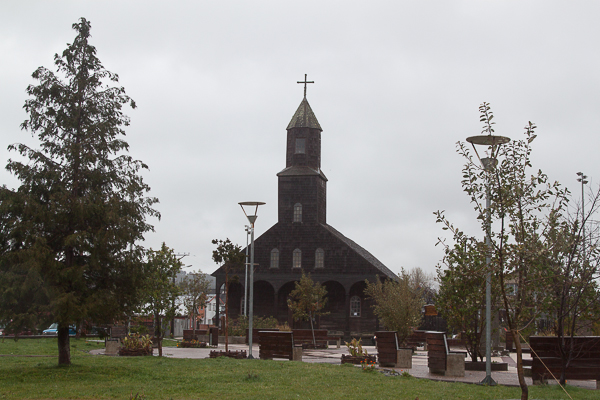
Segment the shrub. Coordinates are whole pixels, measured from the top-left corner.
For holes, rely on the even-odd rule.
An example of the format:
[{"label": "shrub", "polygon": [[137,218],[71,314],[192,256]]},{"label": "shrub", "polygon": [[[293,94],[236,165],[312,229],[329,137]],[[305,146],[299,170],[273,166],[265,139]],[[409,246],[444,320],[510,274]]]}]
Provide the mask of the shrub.
[{"label": "shrub", "polygon": [[143,336],[139,334],[130,334],[122,340],[122,346],[119,351],[119,355],[148,355],[152,354],[152,342],[151,338],[147,335]]}]

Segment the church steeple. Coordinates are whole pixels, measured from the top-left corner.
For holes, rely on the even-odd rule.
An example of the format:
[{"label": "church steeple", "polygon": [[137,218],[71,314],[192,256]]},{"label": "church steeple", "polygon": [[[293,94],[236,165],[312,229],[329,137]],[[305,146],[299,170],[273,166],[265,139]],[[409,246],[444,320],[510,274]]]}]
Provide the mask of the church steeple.
[{"label": "church steeple", "polygon": [[[321,135],[322,129],[306,98],[306,84],[311,82],[307,81],[305,76],[305,80],[297,83],[304,83],[305,95],[287,127],[286,168],[277,174],[279,178],[279,222],[301,223],[326,223],[326,183],[327,179],[321,170]],[[301,221],[298,217],[298,210],[301,210]]]},{"label": "church steeple", "polygon": [[319,123],[306,98],[306,96],[302,101],[291,120],[286,129],[289,130],[295,128],[308,128],[317,129],[322,132],[322,129]]}]

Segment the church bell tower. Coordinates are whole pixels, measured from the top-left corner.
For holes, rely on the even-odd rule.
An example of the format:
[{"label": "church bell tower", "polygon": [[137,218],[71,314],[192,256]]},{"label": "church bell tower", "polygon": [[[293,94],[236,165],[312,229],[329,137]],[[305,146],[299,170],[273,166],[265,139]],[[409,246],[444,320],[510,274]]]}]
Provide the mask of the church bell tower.
[{"label": "church bell tower", "polygon": [[307,81],[305,76],[304,85],[304,97],[287,127],[286,162],[286,168],[277,174],[278,178],[278,223],[297,225],[326,224],[326,185],[327,179],[321,170],[321,127],[306,98],[306,84],[311,82]]}]

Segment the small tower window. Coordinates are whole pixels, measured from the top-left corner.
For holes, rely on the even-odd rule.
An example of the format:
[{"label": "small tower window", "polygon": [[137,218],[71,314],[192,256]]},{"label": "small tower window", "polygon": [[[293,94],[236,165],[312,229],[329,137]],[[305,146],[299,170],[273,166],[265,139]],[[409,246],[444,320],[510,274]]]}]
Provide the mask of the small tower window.
[{"label": "small tower window", "polygon": [[304,138],[297,138],[295,141],[295,154],[305,154],[306,150],[306,139]]},{"label": "small tower window", "polygon": [[318,248],[315,253],[315,268],[323,268],[324,266],[324,251],[322,248]]},{"label": "small tower window", "polygon": [[301,268],[301,263],[302,253],[300,249],[295,249],[293,252],[293,263],[292,267],[295,268]]},{"label": "small tower window", "polygon": [[302,222],[302,206],[300,203],[296,203],[294,206],[293,217],[293,222]]},{"label": "small tower window", "polygon": [[275,248],[271,250],[270,257],[270,268],[275,268],[273,269],[279,268],[279,250],[276,248]]},{"label": "small tower window", "polygon": [[359,296],[353,296],[350,300],[350,316],[353,317],[360,317],[361,315],[361,300]]}]

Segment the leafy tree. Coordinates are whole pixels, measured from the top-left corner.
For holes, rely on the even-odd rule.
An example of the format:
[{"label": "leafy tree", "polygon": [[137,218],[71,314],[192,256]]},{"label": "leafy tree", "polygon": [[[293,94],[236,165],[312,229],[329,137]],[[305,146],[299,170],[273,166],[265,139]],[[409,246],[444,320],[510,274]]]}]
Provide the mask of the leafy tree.
[{"label": "leafy tree", "polygon": [[381,321],[386,329],[397,332],[399,341],[403,344],[412,332],[414,327],[418,326],[421,320],[421,309],[424,303],[423,298],[418,287],[412,286],[409,274],[403,269],[396,279],[388,279],[382,280],[378,279],[374,282],[365,281],[366,283],[365,294],[374,301],[373,309],[375,314]]},{"label": "leafy tree", "polygon": [[410,285],[417,290],[420,294],[424,302],[427,304],[433,303],[435,296],[437,292],[435,274],[425,272],[421,267],[415,267],[410,270],[408,276],[409,274]]},{"label": "leafy tree", "polygon": [[[485,290],[486,282],[484,274],[485,268],[485,244],[473,238],[461,236],[452,247],[446,246],[443,265],[438,265],[438,278],[440,282],[440,287],[436,299],[436,306],[451,328],[460,331],[465,342],[467,351],[475,363],[479,357],[483,362],[483,356],[481,352],[481,334],[484,330],[485,322],[482,311],[485,307]],[[492,301],[492,305],[497,301],[497,296]],[[497,290],[493,290],[493,294],[499,293]],[[492,281],[494,285],[497,280]]]},{"label": "leafy tree", "polygon": [[300,281],[295,281],[295,287],[290,293],[288,300],[288,306],[292,311],[294,320],[310,321],[311,329],[313,337],[313,344],[316,349],[316,341],[314,333],[314,322],[317,316],[329,314],[323,310],[327,302],[327,289],[318,282],[314,282],[308,273],[306,276],[303,271]]},{"label": "leafy tree", "polygon": [[158,342],[159,356],[162,356],[162,340],[163,336],[162,321],[162,315],[168,321],[174,313],[173,304],[180,292],[180,289],[175,280],[178,272],[181,271],[182,263],[177,257],[172,249],[166,246],[163,242],[160,250],[155,251],[151,249],[148,252],[148,259],[144,267],[144,282],[141,299],[141,310],[152,314],[154,318],[154,336]]},{"label": "leafy tree", "polygon": [[[487,231],[487,220],[496,221],[499,227],[496,232],[490,231],[492,250],[490,255],[492,272],[498,283],[500,300],[506,312],[506,323],[513,336],[517,354],[517,370],[523,399],[528,399],[528,390],[523,373],[522,354],[520,335],[548,305],[549,297],[543,295],[547,278],[550,274],[547,252],[551,244],[545,234],[549,226],[549,215],[559,215],[565,206],[568,192],[556,182],[552,183],[541,170],[531,171],[531,145],[535,138],[535,125],[530,122],[525,128],[525,138],[499,147],[490,147],[491,158],[499,160],[499,165],[488,163],[485,169],[475,162],[467,146],[459,141],[457,151],[466,161],[463,171],[462,189],[468,194],[481,222],[483,231]],[[488,103],[480,105],[481,120],[484,124],[482,133],[493,135],[493,116]],[[452,232],[455,243],[461,243],[464,234],[456,228],[438,210],[436,219]],[[488,193],[491,199],[491,207],[487,209],[484,201]]]},{"label": "leafy tree", "polygon": [[198,272],[189,274],[179,283],[180,291],[180,298],[181,303],[185,308],[188,314],[192,318],[193,324],[193,335],[195,338],[196,318],[199,308],[204,306],[207,300],[210,287],[210,283],[206,275],[199,271]]},{"label": "leafy tree", "polygon": [[[246,259],[246,256],[241,247],[233,243],[227,238],[225,241],[217,239],[212,240],[212,243],[218,246],[213,252],[212,258],[215,263],[222,264],[225,271],[225,328],[225,335],[226,353],[228,350],[229,312],[228,306],[229,302],[228,296],[229,290],[229,273],[233,270],[242,268]],[[218,293],[221,288],[217,288],[217,308],[219,305],[219,297]]]},{"label": "leafy tree", "polygon": [[[23,317],[27,314],[45,315],[58,323],[59,364],[70,364],[69,325],[88,319],[98,323],[109,322],[124,315],[134,307],[140,282],[143,250],[135,244],[153,227],[146,222],[148,216],[160,216],[152,207],[158,200],[145,196],[150,189],[138,173],[147,166],[127,155],[128,145],[121,137],[130,120],[121,112],[124,105],[136,106],[122,88],[109,85],[118,82],[118,76],[104,69],[96,54],[96,50],[89,42],[91,24],[82,17],[73,27],[78,34],[61,55],[55,55],[56,74],[41,66],[32,75],[40,84],[27,87],[29,97],[24,106],[29,118],[22,123],[23,129],[37,135],[41,146],[38,151],[23,144],[10,145],[9,149],[28,159],[26,163],[9,159],[7,167],[21,182],[21,186],[11,194],[3,187],[2,221],[10,230],[3,232],[2,272],[8,271],[7,279],[3,278],[0,296],[11,300],[0,304],[0,320],[7,324],[17,313],[17,324],[32,327],[37,317]],[[15,313],[11,305],[22,300],[27,304]]]},{"label": "leafy tree", "polygon": [[[552,321],[552,328],[558,338],[559,351],[562,360],[561,385],[566,383],[566,372],[572,359],[577,356],[581,349],[577,348],[573,337],[591,330],[594,322],[600,320],[600,291],[598,285],[600,274],[600,241],[597,224],[590,230],[591,220],[600,205],[600,191],[590,194],[588,211],[585,215],[582,210],[577,209],[576,215],[554,213],[550,216],[547,230],[544,236],[547,242],[546,257],[550,274],[546,282],[546,293],[550,294],[547,313]],[[588,226],[588,230],[583,229],[583,224],[579,217],[581,211],[583,221]]]}]

